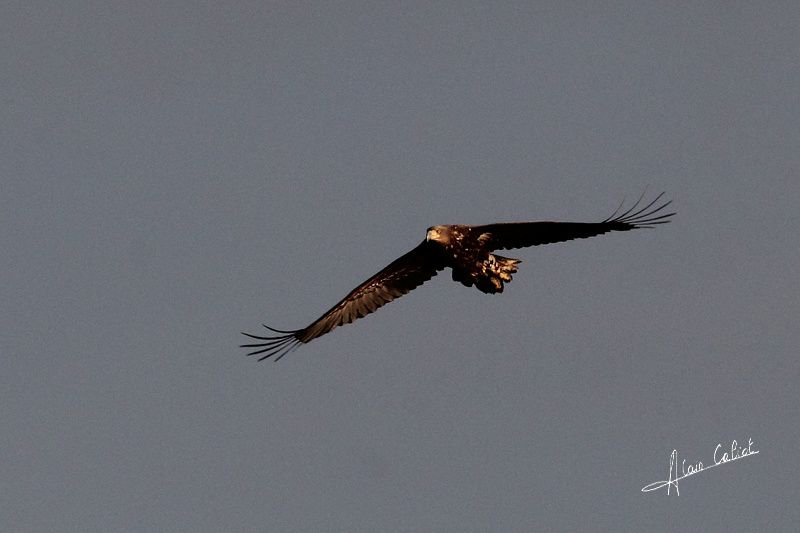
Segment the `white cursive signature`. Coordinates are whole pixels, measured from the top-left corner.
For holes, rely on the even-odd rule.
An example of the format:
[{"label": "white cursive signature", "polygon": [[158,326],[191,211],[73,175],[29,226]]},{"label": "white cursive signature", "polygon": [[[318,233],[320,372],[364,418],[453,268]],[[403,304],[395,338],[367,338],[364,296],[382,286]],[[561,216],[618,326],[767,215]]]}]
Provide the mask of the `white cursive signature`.
[{"label": "white cursive signature", "polygon": [[677,450],[673,450],[670,456],[670,462],[668,479],[651,483],[642,488],[642,492],[648,492],[667,487],[667,494],[670,494],[670,489],[674,487],[676,494],[679,495],[679,481],[703,471],[713,468],[720,465],[738,460],[748,456],[757,454],[760,452],[754,449],[752,438],[749,438],[746,447],[740,446],[736,440],[732,441],[729,451],[723,451],[721,442],[715,448],[713,456],[714,464],[705,466],[702,461],[691,463],[687,465],[685,458],[680,464],[680,473],[678,469]]}]

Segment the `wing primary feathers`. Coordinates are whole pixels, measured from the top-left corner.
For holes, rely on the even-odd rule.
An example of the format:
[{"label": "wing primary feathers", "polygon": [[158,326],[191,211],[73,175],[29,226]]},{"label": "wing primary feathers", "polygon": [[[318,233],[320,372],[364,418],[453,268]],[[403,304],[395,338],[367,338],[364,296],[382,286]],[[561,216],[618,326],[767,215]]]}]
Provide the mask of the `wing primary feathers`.
[{"label": "wing primary feathers", "polygon": [[301,342],[296,335],[299,331],[288,331],[278,330],[265,325],[265,328],[277,333],[281,333],[283,335],[266,337],[254,335],[242,332],[242,334],[253,339],[266,341],[262,343],[246,344],[240,345],[240,347],[251,348],[260,348],[247,354],[247,356],[265,354],[257,360],[262,361],[270,357],[275,356],[274,362],[278,360],[291,351],[297,348]]},{"label": "wing primary feathers", "polygon": [[605,224],[621,223],[631,227],[627,229],[651,228],[659,224],[669,223],[668,219],[675,214],[675,212],[662,214],[655,216],[671,204],[673,200],[669,200],[653,208],[666,193],[662,192],[654,199],[644,207],[638,208],[644,195],[642,195],[632,207],[620,214],[616,214],[620,211],[620,207],[608,218],[601,222]]},{"label": "wing primary feathers", "polygon": [[619,212],[622,208],[625,202],[625,197],[623,197],[622,201],[612,214],[605,220],[602,222],[606,222],[609,220],[613,219]]},{"label": "wing primary feathers", "polygon": [[292,334],[297,333],[297,330],[282,330],[276,329],[266,325],[267,324],[262,324],[262,326],[271,331],[276,333],[285,334]]},{"label": "wing primary feathers", "polygon": [[[624,197],[619,207],[606,219],[601,222],[605,223],[610,222],[616,220],[621,219],[629,215],[638,205],[641,201],[644,195],[644,193],[640,197],[634,204],[632,207],[617,216],[617,215],[622,208],[625,202],[625,198]],[[659,196],[653,201],[657,201],[660,196]]]}]

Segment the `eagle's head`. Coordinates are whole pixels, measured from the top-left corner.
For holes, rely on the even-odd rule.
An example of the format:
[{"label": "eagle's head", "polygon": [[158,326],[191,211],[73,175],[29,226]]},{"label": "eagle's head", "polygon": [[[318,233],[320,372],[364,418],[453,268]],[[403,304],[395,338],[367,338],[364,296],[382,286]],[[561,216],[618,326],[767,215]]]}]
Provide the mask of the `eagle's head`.
[{"label": "eagle's head", "polygon": [[426,241],[433,241],[444,244],[449,241],[449,232],[447,227],[440,225],[428,227],[426,235]]},{"label": "eagle's head", "polygon": [[431,226],[425,236],[425,240],[428,242],[434,241],[433,242],[446,246],[453,242],[453,226]]}]

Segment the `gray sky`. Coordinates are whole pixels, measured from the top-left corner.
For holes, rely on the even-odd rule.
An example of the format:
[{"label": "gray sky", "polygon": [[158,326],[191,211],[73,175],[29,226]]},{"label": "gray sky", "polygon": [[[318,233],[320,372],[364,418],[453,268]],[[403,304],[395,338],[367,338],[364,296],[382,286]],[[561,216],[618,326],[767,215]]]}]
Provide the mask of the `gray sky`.
[{"label": "gray sky", "polygon": [[[202,531],[791,531],[800,522],[798,384],[800,137],[800,9],[796,3],[539,3],[171,2],[11,2],[0,15],[1,249],[0,530],[17,532]],[[447,273],[365,319],[317,340],[275,363],[244,358],[239,331],[258,332],[262,322],[284,329],[302,328],[363,280],[421,241],[428,225],[541,219],[597,221],[646,189],[673,197],[678,214],[669,226],[515,252],[525,262],[503,295],[489,296],[453,283]],[[713,464],[714,447],[751,439],[759,453],[682,480],[679,497],[641,487],[668,477],[670,451],[691,463]]]}]

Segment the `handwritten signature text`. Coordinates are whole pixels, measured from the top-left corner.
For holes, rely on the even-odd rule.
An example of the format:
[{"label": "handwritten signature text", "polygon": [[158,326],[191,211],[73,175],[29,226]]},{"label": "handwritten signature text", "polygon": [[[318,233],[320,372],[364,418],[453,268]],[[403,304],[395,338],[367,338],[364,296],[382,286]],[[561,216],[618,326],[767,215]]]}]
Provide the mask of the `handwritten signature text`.
[{"label": "handwritten signature text", "polygon": [[729,448],[724,448],[721,443],[717,444],[714,450],[713,457],[714,464],[705,465],[702,461],[687,464],[685,459],[678,463],[677,450],[673,450],[670,456],[669,474],[667,479],[651,483],[642,488],[642,492],[649,492],[666,487],[667,495],[674,487],[675,494],[680,496],[679,487],[679,481],[703,471],[759,453],[755,447],[752,438],[749,438],[746,446],[739,444],[736,440],[732,441]]}]

